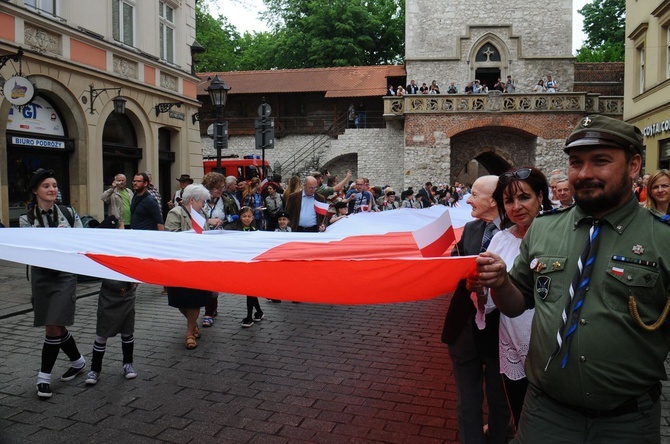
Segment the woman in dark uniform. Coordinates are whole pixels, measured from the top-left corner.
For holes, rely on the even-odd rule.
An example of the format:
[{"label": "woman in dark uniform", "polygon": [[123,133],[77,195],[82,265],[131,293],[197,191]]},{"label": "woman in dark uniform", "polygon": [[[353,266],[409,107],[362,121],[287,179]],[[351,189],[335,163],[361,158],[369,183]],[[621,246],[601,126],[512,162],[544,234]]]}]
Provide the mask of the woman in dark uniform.
[{"label": "woman in dark uniform", "polygon": [[[32,293],[31,300],[34,310],[34,326],[45,326],[45,339],[42,350],[41,366],[37,381],[37,393],[40,398],[49,398],[53,395],[50,386],[52,370],[61,349],[71,361],[70,367],[61,377],[61,381],[70,381],[84,371],[85,360],[78,350],[74,339],[66,327],[74,323],[76,292],[76,276],[70,273],[38,267],[31,267],[31,285]],[[20,227],[58,228],[83,227],[79,217],[72,208],[56,204],[58,193],[58,187],[53,170],[38,169],[31,179],[28,188],[31,192],[32,206],[25,215],[20,217]]]}]

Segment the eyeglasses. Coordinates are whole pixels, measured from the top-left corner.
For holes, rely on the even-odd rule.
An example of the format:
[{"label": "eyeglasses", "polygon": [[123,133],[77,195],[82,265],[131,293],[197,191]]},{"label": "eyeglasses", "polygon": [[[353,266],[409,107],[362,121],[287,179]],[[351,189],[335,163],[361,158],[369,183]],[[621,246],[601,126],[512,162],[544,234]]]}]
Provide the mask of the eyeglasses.
[{"label": "eyeglasses", "polygon": [[532,172],[532,168],[522,168],[512,172],[508,172],[504,173],[499,176],[499,182],[503,184],[509,183],[513,177],[514,177],[520,180],[524,180],[529,178]]}]

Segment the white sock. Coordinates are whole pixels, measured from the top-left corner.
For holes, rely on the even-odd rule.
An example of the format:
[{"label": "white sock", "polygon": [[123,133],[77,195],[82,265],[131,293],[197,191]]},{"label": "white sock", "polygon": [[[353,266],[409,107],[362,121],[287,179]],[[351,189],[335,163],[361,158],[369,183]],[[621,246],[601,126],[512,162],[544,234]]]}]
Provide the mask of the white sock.
[{"label": "white sock", "polygon": [[83,356],[81,354],[79,359],[75,361],[71,361],[71,366],[74,368],[79,369],[85,366],[85,360]]},{"label": "white sock", "polygon": [[50,384],[51,378],[51,374],[49,373],[38,372],[38,375],[37,384],[46,383],[46,384]]}]

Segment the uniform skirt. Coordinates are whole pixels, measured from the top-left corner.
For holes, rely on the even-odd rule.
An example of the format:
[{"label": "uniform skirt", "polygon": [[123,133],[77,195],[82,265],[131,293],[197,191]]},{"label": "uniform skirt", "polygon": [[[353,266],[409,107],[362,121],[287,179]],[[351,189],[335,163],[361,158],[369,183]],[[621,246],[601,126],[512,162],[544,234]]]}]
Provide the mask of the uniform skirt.
[{"label": "uniform skirt", "polygon": [[136,288],[137,284],[126,282],[113,280],[103,279],[99,295],[97,314],[96,335],[107,338],[112,337],[118,334],[125,335],[130,335],[134,333],[135,317],[135,304]]},{"label": "uniform skirt", "polygon": [[176,287],[167,287],[168,303],[169,306],[177,308],[200,308],[206,305],[208,296],[209,296],[213,293],[209,291],[188,288]]},{"label": "uniform skirt", "polygon": [[34,326],[71,326],[74,322],[76,299],[76,275],[69,273],[33,266],[31,270],[31,287],[32,291],[31,300],[34,311]]}]

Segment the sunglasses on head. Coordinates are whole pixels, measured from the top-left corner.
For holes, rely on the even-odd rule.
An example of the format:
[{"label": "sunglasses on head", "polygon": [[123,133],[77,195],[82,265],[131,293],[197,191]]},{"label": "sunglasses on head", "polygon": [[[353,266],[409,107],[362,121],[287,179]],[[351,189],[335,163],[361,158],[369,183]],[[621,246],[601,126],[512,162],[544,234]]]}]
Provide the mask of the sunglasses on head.
[{"label": "sunglasses on head", "polygon": [[524,180],[529,178],[532,172],[532,168],[522,168],[512,172],[505,172],[499,176],[499,182],[503,184],[509,183],[513,177],[514,177],[520,180]]}]

